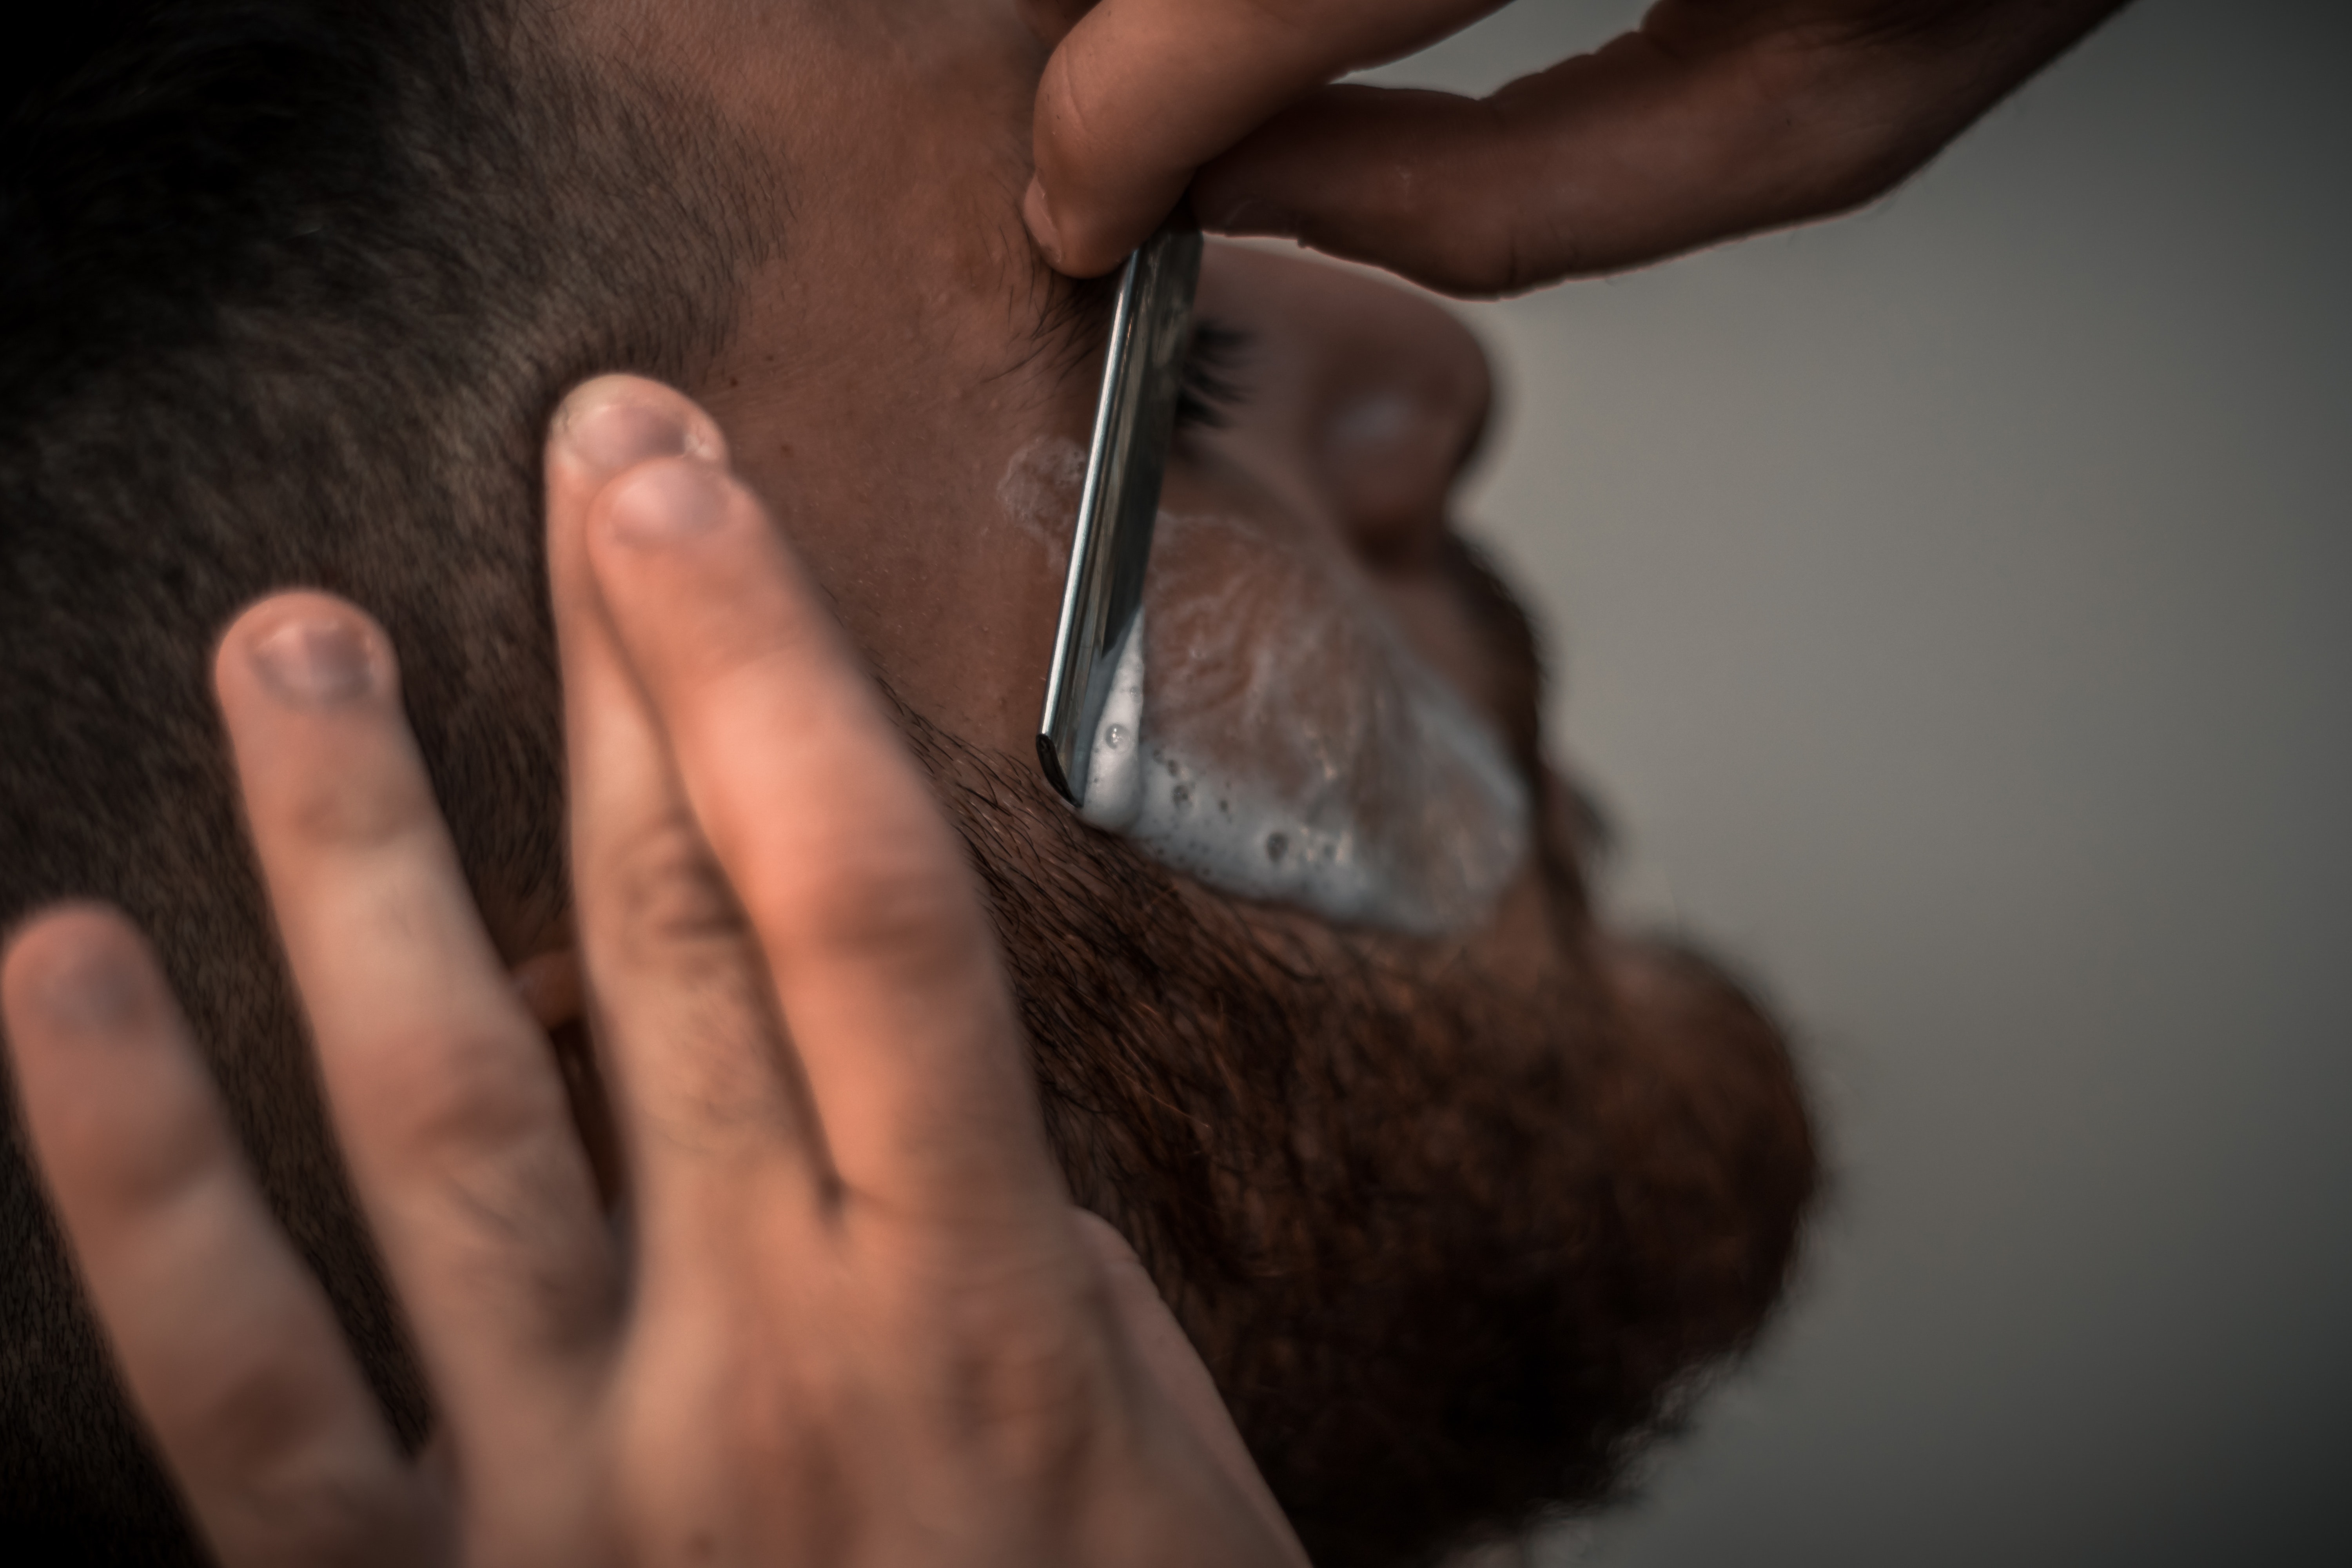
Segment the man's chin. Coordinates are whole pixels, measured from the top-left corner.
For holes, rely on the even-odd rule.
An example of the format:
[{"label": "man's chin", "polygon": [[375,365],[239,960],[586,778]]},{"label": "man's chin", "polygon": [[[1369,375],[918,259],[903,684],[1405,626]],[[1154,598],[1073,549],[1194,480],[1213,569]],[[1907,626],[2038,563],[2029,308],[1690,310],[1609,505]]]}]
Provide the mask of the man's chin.
[{"label": "man's chin", "polygon": [[[1738,986],[1692,954],[1617,942],[1591,931],[1575,900],[1541,961],[1482,962],[1476,949],[1330,931],[1290,936],[1199,895],[1120,842],[1081,828],[1019,762],[973,751],[918,723],[913,737],[975,853],[1034,1051],[1048,1125],[1077,1202],[1114,1220],[1134,1244],[1206,1360],[1263,1469],[1321,1568],[1424,1561],[1462,1540],[1607,1499],[1633,1449],[1676,1415],[1671,1401],[1698,1370],[1748,1345],[1779,1298],[1817,1175],[1811,1131],[1785,1043]],[[1559,864],[1540,882],[1573,893],[1575,868]]]}]

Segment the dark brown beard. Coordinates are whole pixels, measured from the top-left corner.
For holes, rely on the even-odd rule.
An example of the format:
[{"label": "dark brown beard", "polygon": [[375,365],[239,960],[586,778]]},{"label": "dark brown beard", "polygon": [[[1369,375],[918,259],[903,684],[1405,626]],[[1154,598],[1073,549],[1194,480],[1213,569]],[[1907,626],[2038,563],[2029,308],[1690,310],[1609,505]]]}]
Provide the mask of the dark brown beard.
[{"label": "dark brown beard", "polygon": [[[974,854],[1034,1054],[1048,1129],[1076,1200],[1113,1220],[1136,1246],[1202,1355],[1318,1568],[1423,1563],[1461,1541],[1606,1500],[1636,1445],[1671,1425],[1697,1373],[1748,1343],[1779,1296],[1816,1177],[1810,1126],[1782,1041],[1738,988],[1695,957],[1613,942],[1590,924],[1570,847],[1545,840],[1540,881],[1554,936],[1536,962],[1495,963],[1463,946],[1340,934],[1310,921],[1234,909],[1075,822],[1026,762],[966,748],[900,709],[901,721]],[[421,1441],[431,1421],[425,1389],[339,1172],[262,900],[232,825],[216,834],[219,877],[174,888],[190,903],[133,904],[161,938],[291,1236],[322,1279],[403,1438]],[[24,1561],[197,1562],[201,1555],[119,1389],[20,1143],[0,1138],[0,1535]]]},{"label": "dark brown beard", "polygon": [[1612,942],[1590,923],[1569,849],[1550,844],[1542,880],[1557,937],[1537,963],[1483,963],[1470,947],[1347,933],[1204,897],[1114,839],[1083,829],[1021,763],[974,751],[915,721],[909,728],[979,865],[1036,1058],[1048,1127],[1077,1201],[1113,1220],[1134,1244],[1208,1363],[1256,1458],[1319,1568],[1424,1563],[1458,1544],[1607,1500],[1635,1447],[1674,1424],[1698,1373],[1748,1344],[1780,1295],[1818,1176],[1810,1124],[1781,1037],[1736,985],[1696,956]]}]

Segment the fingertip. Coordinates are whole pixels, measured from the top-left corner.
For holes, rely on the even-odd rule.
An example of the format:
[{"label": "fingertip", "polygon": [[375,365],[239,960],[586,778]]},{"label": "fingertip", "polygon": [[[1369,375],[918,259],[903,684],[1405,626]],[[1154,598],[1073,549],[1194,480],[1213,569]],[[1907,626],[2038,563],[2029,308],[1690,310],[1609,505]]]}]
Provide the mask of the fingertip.
[{"label": "fingertip", "polygon": [[265,714],[293,712],[320,715],[396,701],[399,686],[398,662],[389,637],[372,616],[336,595],[308,590],[272,595],[242,611],[222,634],[213,663],[215,692],[233,735],[247,723]]},{"label": "fingertip", "polygon": [[276,1233],[153,951],[124,914],[100,903],[72,903],[45,911],[14,935],[0,960],[0,984],[30,1148],[87,1300],[112,1348],[113,1366],[224,1561],[358,1561],[310,1539],[295,1552],[255,1545],[257,1480],[293,1477],[324,1490],[323,1460],[338,1460],[331,1510],[288,1508],[281,1490],[263,1530],[296,1538],[312,1519],[352,1515],[368,1482],[396,1479],[395,1458],[319,1289]]},{"label": "fingertip", "polygon": [[1082,206],[1074,212],[1066,202],[1058,206],[1039,175],[1034,175],[1023,201],[1024,219],[1042,254],[1054,268],[1066,276],[1083,279],[1099,277],[1116,268],[1150,231],[1129,224],[1125,228],[1095,220]]},{"label": "fingertip", "polygon": [[631,706],[638,700],[607,679],[625,668],[657,687],[656,666],[678,674],[723,667],[741,649],[777,639],[800,646],[811,631],[806,580],[793,552],[757,498],[730,472],[692,458],[677,457],[642,464],[616,479],[598,496],[583,531],[583,565],[576,592],[585,633],[567,670],[567,699],[577,715],[617,699]]},{"label": "fingertip", "polygon": [[75,902],[44,912],[11,936],[0,963],[0,997],[5,997],[9,1037],[20,1052],[28,1046],[73,1047],[121,1039],[151,1020],[160,998],[154,963],[143,939],[118,910],[96,902]]},{"label": "fingertip", "polygon": [[1067,272],[1059,229],[1041,178],[1033,174],[1024,196],[1023,206],[1024,219],[1034,239],[1048,263],[1057,270]]},{"label": "fingertip", "polygon": [[551,470],[555,476],[574,480],[588,493],[638,465],[666,458],[690,457],[722,467],[730,460],[726,441],[715,421],[686,395],[661,383],[633,374],[616,374],[599,376],[579,385],[562,401],[551,423],[549,450]]},{"label": "fingertip", "polygon": [[551,583],[559,626],[578,626],[583,616],[594,620],[593,569],[582,561],[600,508],[609,514],[613,487],[647,466],[685,459],[715,470],[724,470],[730,460],[729,447],[715,420],[684,394],[661,383],[631,374],[607,374],[582,384],[563,401],[551,423],[546,461],[548,489],[547,525]]},{"label": "fingertip", "polygon": [[178,1186],[213,1158],[221,1143],[207,1084],[187,1053],[185,1030],[152,950],[126,916],[91,902],[48,910],[17,934],[5,956],[0,988],[25,1121],[47,1185],[79,1246],[103,1244],[123,1219]]}]

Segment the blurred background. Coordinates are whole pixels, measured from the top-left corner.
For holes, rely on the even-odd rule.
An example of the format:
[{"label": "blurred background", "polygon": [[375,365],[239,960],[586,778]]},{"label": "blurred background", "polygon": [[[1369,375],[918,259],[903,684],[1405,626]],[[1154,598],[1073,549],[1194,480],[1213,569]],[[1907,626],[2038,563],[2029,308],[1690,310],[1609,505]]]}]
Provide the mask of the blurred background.
[{"label": "blurred background", "polygon": [[[1792,1307],[1750,1365],[1714,1394],[1691,1437],[1660,1454],[1635,1507],[1548,1541],[1537,1559],[1598,1568],[2352,1563],[2352,1511],[2338,1490],[2352,1445],[2352,9],[2314,2],[2141,0],[1890,199],[1861,216],[1466,312],[1495,351],[1512,407],[1471,511],[1547,614],[1560,674],[1555,738],[1598,786],[1625,836],[1611,891],[1620,911],[1701,938],[1759,979],[1802,1037],[1840,1181]],[[1478,92],[1601,40],[1639,15],[1624,0],[1522,0],[1494,20],[1373,79]]]}]

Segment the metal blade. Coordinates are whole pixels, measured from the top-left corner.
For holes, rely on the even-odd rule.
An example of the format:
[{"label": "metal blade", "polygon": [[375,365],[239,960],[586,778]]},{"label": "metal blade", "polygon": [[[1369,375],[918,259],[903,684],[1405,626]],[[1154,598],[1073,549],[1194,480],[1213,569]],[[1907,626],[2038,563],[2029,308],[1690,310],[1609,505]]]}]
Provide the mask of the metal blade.
[{"label": "metal blade", "polygon": [[1192,331],[1192,310],[1204,242],[1197,227],[1180,217],[1129,256],[1121,279],[1038,738],[1040,762],[1050,783],[1075,805],[1085,805],[1088,759],[1114,671],[1118,650],[1139,609]]}]

